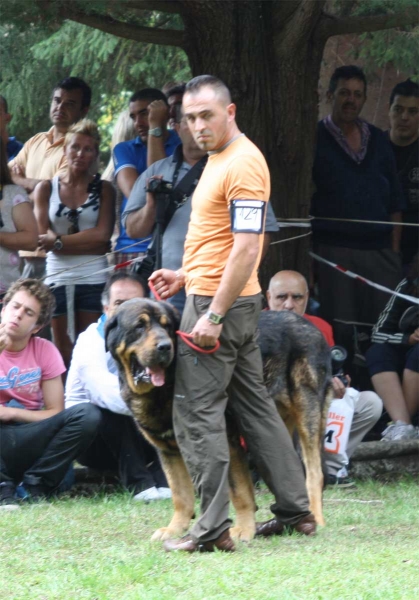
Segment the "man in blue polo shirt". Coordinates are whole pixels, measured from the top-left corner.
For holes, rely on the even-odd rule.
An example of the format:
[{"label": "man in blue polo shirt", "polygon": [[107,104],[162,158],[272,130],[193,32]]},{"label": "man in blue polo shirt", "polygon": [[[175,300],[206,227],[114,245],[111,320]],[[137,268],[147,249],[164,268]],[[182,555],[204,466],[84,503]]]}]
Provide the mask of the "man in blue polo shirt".
[{"label": "man in blue polo shirt", "polygon": [[[393,228],[392,222],[400,221],[405,204],[391,147],[383,132],[359,117],[366,100],[367,81],[363,72],[358,66],[344,66],[336,69],[330,80],[328,95],[332,110],[330,115],[318,123],[316,152],[313,168],[313,178],[316,188],[312,201],[311,214],[317,217],[313,223],[313,237],[315,252],[324,258],[388,288],[394,289],[401,278],[400,231],[398,227]],[[374,324],[388,299],[386,294],[349,277],[325,264],[319,263],[318,272],[321,317],[332,324],[336,343],[345,347],[349,351],[352,345],[353,323]]]},{"label": "man in blue polo shirt", "polygon": [[13,116],[8,112],[8,105],[7,101],[4,96],[0,95],[0,136],[3,142],[6,146],[7,160],[8,161],[12,160],[19,152],[24,145],[13,137],[9,136],[8,133],[7,127]]},{"label": "man in blue polo shirt", "polygon": [[[180,142],[177,132],[167,129],[167,123],[169,116],[167,99],[159,89],[147,88],[136,92],[129,100],[129,112],[138,136],[133,140],[121,143],[115,146],[114,151],[115,175],[117,184],[123,195],[119,220],[124,211],[129,196],[136,180],[146,168],[155,162],[173,154],[174,150]],[[131,239],[120,221],[120,231],[115,248],[117,263],[124,262],[145,253],[150,242],[139,239]],[[139,243],[134,247],[129,247],[135,242]]]}]

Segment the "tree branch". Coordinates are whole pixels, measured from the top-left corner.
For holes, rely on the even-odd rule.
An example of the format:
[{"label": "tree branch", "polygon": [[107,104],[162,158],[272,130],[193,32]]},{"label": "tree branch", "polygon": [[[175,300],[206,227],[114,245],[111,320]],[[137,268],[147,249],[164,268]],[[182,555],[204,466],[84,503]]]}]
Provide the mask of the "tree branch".
[{"label": "tree branch", "polygon": [[145,10],[176,14],[180,13],[180,8],[179,3],[175,0],[126,0],[121,3],[119,7],[121,8],[124,7],[129,8],[132,10]]},{"label": "tree branch", "polygon": [[60,16],[64,19],[69,19],[116,36],[145,43],[174,46],[183,48],[184,44],[184,36],[183,31],[177,30],[153,28],[130,24],[122,21],[119,21],[111,17],[94,14],[86,14],[79,11],[70,10],[60,9]]},{"label": "tree branch", "polygon": [[332,36],[353,33],[369,32],[400,27],[415,25],[419,24],[419,15],[417,7],[409,7],[402,11],[391,14],[368,16],[358,16],[342,18],[327,14],[324,14],[322,22],[319,29],[318,34],[327,38]]}]

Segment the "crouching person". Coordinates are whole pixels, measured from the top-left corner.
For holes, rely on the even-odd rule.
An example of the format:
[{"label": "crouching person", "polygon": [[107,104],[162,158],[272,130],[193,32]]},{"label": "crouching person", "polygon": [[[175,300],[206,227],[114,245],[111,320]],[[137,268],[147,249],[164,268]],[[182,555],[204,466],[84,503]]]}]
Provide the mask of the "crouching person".
[{"label": "crouching person", "polygon": [[94,436],[100,420],[100,414],[96,407],[86,404],[64,410],[64,393],[61,375],[66,370],[62,358],[55,346],[47,340],[34,336],[40,329],[49,324],[55,304],[54,298],[49,288],[37,279],[21,279],[12,284],[3,299],[0,329],[0,507],[17,508],[16,488],[19,484],[21,494],[25,499],[35,501],[47,498],[57,491],[74,459],[88,448]]},{"label": "crouching person", "polygon": [[66,384],[66,406],[81,405],[86,402],[96,406],[100,414],[100,423],[94,440],[86,452],[80,454],[76,459],[80,464],[101,471],[109,471],[116,474],[124,488],[133,493],[134,500],[146,502],[170,498],[171,494],[155,448],[150,445],[139,430],[130,411],[120,395],[119,380],[116,364],[105,347],[104,328],[107,318],[111,317],[122,303],[133,298],[146,297],[146,284],[138,275],[119,270],[110,277],[102,294],[103,314],[97,323],[90,325],[85,332],[81,333],[74,349]]}]

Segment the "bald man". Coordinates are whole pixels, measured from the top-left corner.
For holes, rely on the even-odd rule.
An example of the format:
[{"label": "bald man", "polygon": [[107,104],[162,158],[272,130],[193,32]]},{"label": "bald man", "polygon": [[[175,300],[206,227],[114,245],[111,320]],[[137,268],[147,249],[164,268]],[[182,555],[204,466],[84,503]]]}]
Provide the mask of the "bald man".
[{"label": "bald man", "polygon": [[[277,272],[271,279],[266,295],[270,310],[288,310],[306,318],[314,324],[323,334],[329,346],[335,346],[332,327],[323,319],[305,313],[309,297],[309,292],[306,279],[296,271],[285,270]],[[360,392],[356,405],[346,452],[349,459],[357,446],[378,420],[381,416],[383,404],[378,395],[371,391]],[[348,487],[354,487],[354,482],[349,479],[345,466],[338,459],[336,454],[327,453],[326,464],[329,484],[337,484],[339,488]],[[346,392],[346,387],[339,378],[335,377],[332,380],[335,398],[342,398]],[[346,376],[350,382],[350,377]]]}]

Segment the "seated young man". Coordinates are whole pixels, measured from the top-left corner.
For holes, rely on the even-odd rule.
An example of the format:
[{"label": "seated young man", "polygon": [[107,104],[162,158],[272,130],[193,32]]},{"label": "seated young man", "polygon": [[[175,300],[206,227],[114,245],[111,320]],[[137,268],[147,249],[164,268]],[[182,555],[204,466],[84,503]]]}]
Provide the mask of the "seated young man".
[{"label": "seated young man", "polygon": [[36,279],[21,279],[12,284],[4,297],[0,328],[0,507],[17,508],[16,488],[20,483],[22,495],[27,499],[36,500],[48,497],[58,489],[75,457],[86,450],[94,436],[100,417],[96,407],[89,405],[76,406],[70,410],[64,410],[64,394],[61,376],[65,369],[62,358],[53,343],[33,335],[50,322],[55,303],[52,293],[46,285]]},{"label": "seated young man", "polygon": [[[309,297],[308,285],[304,277],[296,271],[283,270],[275,274],[270,281],[267,297],[269,308],[276,311],[288,310],[306,318],[322,332],[329,346],[335,346],[331,325],[322,319],[305,313]],[[365,391],[360,393],[356,402],[346,453],[349,459],[357,446],[380,418],[383,406],[382,402],[378,395],[371,391]],[[354,482],[348,477],[346,467],[342,465],[338,456],[327,451],[325,460],[329,484],[336,484],[342,488],[355,486]],[[346,392],[346,387],[339,378],[334,377],[332,381],[335,399],[342,398]],[[345,375],[349,382],[349,376]]]},{"label": "seated young man", "polygon": [[144,297],[146,285],[137,274],[118,271],[109,280],[102,295],[104,313],[97,323],[92,324],[79,336],[74,350],[66,384],[66,406],[82,405],[87,402],[98,407],[100,414],[100,424],[95,438],[90,447],[77,457],[78,462],[86,466],[103,471],[112,471],[117,473],[123,486],[134,494],[134,500],[147,501],[171,498],[171,492],[169,488],[156,451],[143,437],[135,423],[131,413],[120,396],[119,381],[117,367],[109,352],[105,350],[104,329],[105,322],[123,302],[133,298]]}]

